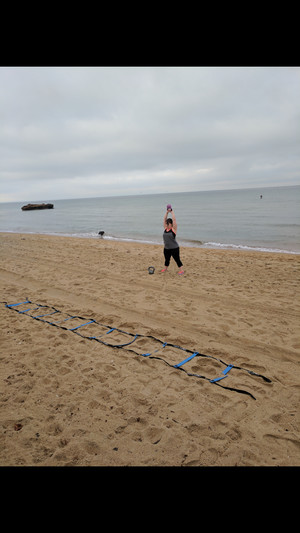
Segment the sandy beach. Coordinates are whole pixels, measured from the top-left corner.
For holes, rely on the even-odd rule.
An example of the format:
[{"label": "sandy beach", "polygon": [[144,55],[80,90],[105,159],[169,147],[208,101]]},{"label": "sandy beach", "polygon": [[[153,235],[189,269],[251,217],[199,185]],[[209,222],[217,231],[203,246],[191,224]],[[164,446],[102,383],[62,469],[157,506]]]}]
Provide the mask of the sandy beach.
[{"label": "sandy beach", "polygon": [[[0,466],[300,466],[299,392],[300,320],[299,275],[300,255],[268,253],[224,251],[195,248],[180,248],[185,274],[179,277],[174,261],[167,273],[160,273],[163,263],[163,247],[98,239],[85,239],[26,234],[0,233],[1,299]],[[147,352],[155,349],[148,335],[189,350],[176,356],[168,347],[154,354],[163,358],[141,356],[126,348],[114,348],[38,320],[5,306],[27,300],[37,304],[54,307],[64,313],[85,318],[134,334],[144,335],[139,346]],[[173,365],[195,351],[211,357],[195,357],[184,365],[185,372]],[[210,380],[222,375],[224,368],[218,359],[233,367],[224,379],[213,384]],[[153,276],[148,273],[148,266],[156,267]],[[112,340],[117,331],[106,337]],[[169,356],[171,364],[164,363]]]}]

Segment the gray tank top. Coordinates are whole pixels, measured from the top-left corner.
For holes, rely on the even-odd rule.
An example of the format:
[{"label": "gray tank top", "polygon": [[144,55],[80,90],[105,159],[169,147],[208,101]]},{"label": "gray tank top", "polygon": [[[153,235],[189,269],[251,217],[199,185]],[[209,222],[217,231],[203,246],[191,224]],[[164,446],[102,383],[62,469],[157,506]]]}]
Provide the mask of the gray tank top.
[{"label": "gray tank top", "polygon": [[166,229],[163,234],[164,246],[167,249],[174,249],[179,247],[179,246],[176,240],[176,235],[173,230],[168,231],[167,233]]}]

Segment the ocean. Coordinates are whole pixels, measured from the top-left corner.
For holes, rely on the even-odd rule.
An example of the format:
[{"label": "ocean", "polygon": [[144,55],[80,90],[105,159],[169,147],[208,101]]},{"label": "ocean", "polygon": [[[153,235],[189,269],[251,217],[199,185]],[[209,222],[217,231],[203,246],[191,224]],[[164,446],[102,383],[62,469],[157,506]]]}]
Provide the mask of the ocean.
[{"label": "ocean", "polygon": [[[177,239],[180,246],[224,249],[247,250],[293,253],[300,254],[300,186],[249,189],[178,193],[78,199],[52,200],[48,198],[33,202],[32,200],[0,204],[0,232],[33,233],[99,239],[131,241],[155,244],[162,244],[163,220],[167,204],[172,204],[178,224]],[[54,203],[54,210],[22,211],[21,207],[28,203],[43,203]],[[99,231],[105,231],[103,237],[99,236]]]}]

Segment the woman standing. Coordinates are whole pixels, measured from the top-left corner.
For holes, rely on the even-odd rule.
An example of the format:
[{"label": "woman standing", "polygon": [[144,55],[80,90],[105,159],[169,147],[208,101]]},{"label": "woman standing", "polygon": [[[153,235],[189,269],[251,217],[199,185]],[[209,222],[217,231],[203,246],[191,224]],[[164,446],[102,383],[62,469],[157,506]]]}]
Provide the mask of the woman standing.
[{"label": "woman standing", "polygon": [[[179,268],[178,274],[181,275],[185,272],[182,268],[183,265],[180,259],[180,251],[179,246],[176,240],[177,226],[176,218],[173,210],[169,203],[167,206],[167,211],[164,217],[164,221],[163,222],[165,230],[163,234],[164,246],[165,268],[160,271],[163,272],[167,272],[171,257],[173,257]],[[171,213],[173,218],[168,217]]]}]

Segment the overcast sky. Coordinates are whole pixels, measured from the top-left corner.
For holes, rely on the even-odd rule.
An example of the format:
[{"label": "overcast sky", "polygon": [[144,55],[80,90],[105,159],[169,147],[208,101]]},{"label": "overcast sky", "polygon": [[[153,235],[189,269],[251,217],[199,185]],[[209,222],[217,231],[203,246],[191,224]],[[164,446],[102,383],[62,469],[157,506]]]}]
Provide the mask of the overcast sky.
[{"label": "overcast sky", "polygon": [[300,68],[281,67],[68,67],[0,67],[0,201],[49,201],[54,199],[258,187],[300,184]]}]

